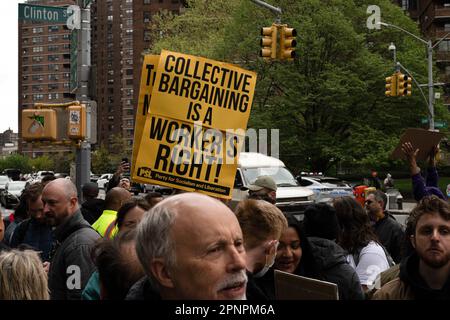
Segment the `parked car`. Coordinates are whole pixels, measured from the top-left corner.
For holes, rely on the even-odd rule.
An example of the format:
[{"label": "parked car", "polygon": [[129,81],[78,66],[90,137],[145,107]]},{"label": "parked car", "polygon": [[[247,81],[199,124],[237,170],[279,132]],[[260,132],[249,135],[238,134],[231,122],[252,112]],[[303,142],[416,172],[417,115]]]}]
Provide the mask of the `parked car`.
[{"label": "parked car", "polygon": [[21,172],[21,170],[19,169],[5,169],[3,172],[3,174],[8,176],[11,180],[16,181],[20,180]]},{"label": "parked car", "polygon": [[314,203],[314,192],[307,188],[300,186],[294,177],[281,160],[258,153],[246,152],[241,152],[239,159],[230,206],[233,210],[238,202],[248,197],[248,193],[247,186],[253,183],[260,175],[268,175],[273,178],[277,185],[277,200],[276,204],[279,209],[284,212],[289,212],[295,215],[299,215],[303,213],[306,207]]},{"label": "parked car", "polygon": [[11,181],[9,177],[5,175],[0,175],[0,191],[4,190],[6,185],[9,181]]},{"label": "parked car", "polygon": [[173,189],[169,187],[165,186],[150,184],[144,184],[144,188],[146,193],[151,192],[158,192],[164,195],[164,194],[169,195],[173,192]]},{"label": "parked car", "polygon": [[93,174],[95,173],[90,172],[90,181],[93,182],[97,182],[97,180],[101,177],[97,174]]},{"label": "parked car", "polygon": [[131,182],[130,185],[130,191],[136,195],[139,195],[139,193],[144,193],[145,189],[143,184],[136,182]]},{"label": "parked car", "polygon": [[313,190],[316,196],[316,202],[322,202],[331,203],[333,199],[337,197],[348,196],[354,197],[353,192],[353,188],[346,182],[340,179],[332,177],[320,176],[298,176],[297,179],[300,185]]},{"label": "parked car", "polygon": [[112,178],[113,174],[109,173],[105,173],[107,174],[102,174],[98,179],[97,181],[96,181],[99,188],[99,189],[103,189],[105,190],[107,189],[107,185],[110,179]]},{"label": "parked car", "polygon": [[36,175],[35,180],[40,182],[44,176],[49,175],[55,175],[54,171],[38,171]]},{"label": "parked car", "polygon": [[5,208],[11,208],[17,204],[19,203],[19,199],[28,182],[24,181],[9,181],[6,185],[4,190],[1,192],[0,196],[0,200],[2,204]]}]

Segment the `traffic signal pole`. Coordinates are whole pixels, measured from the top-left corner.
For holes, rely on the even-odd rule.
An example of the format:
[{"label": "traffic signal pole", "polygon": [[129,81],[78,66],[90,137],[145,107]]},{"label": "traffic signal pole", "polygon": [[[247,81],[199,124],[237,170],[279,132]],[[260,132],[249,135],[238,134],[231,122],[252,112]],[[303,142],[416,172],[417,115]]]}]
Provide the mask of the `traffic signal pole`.
[{"label": "traffic signal pole", "polygon": [[430,40],[427,41],[400,27],[392,24],[381,22],[377,22],[377,24],[389,27],[392,27],[401,31],[415,38],[423,43],[427,46],[428,75],[428,87],[429,91],[428,106],[429,130],[434,131],[435,127],[434,118],[434,92],[433,73],[432,69],[433,61],[432,63],[433,50],[439,43],[446,39],[450,34],[449,32],[445,35],[438,41],[433,45],[432,41]]},{"label": "traffic signal pole", "polygon": [[81,189],[82,185],[90,181],[91,161],[91,146],[90,142],[91,136],[91,111],[89,105],[90,100],[89,95],[89,79],[91,64],[91,20],[89,4],[86,7],[83,0],[79,0],[78,4],[81,10],[81,28],[78,39],[78,58],[79,56],[77,74],[78,72],[78,84],[76,92],[76,99],[87,105],[86,122],[87,138],[80,142],[80,147],[76,148],[76,179],[75,184],[77,188],[80,203],[83,202]]},{"label": "traffic signal pole", "polygon": [[259,0],[251,0],[251,1],[260,6],[270,10],[271,11],[277,15],[276,23],[280,24],[281,22],[281,16],[282,12],[281,8],[277,7],[275,7],[263,1]]}]

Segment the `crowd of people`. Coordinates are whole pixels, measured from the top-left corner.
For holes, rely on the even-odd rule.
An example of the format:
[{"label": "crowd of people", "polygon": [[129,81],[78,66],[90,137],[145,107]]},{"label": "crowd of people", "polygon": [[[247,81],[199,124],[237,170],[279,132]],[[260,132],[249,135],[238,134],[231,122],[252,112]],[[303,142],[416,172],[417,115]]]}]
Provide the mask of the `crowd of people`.
[{"label": "crowd of people", "polygon": [[104,200],[98,199],[98,187],[94,182],[82,186],[83,203],[79,203],[76,186],[69,179],[51,179],[30,185],[22,195],[15,213],[15,220],[6,227],[0,219],[0,299],[19,300],[179,300],[276,300],[275,270],[337,284],[340,300],[389,299],[450,299],[450,205],[433,181],[424,182],[415,160],[416,152],[409,143],[403,148],[410,166],[417,204],[411,213],[404,229],[386,209],[386,195],[380,190],[370,191],[366,196],[364,206],[351,197],[336,198],[331,204],[319,203],[307,207],[302,221],[288,213],[283,213],[276,205],[276,184],[270,176],[260,176],[249,188],[249,198],[242,201],[232,210],[225,201],[194,192],[178,192],[164,198],[159,193],[149,193],[146,197],[132,196],[129,183],[120,178],[121,168],[110,185]]}]

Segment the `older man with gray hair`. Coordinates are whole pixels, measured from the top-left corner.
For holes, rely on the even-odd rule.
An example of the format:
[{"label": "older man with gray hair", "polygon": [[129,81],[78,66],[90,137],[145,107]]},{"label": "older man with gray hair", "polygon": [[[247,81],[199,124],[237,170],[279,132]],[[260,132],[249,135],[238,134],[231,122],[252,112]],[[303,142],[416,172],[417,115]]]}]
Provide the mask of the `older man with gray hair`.
[{"label": "older man with gray hair", "polygon": [[208,196],[195,193],[185,193],[169,197],[157,204],[151,211],[147,212],[137,228],[136,250],[140,261],[148,277],[137,282],[130,290],[126,300],[157,299],[173,299],[212,300],[245,299],[247,282],[243,236],[237,218],[229,208],[221,202]]}]

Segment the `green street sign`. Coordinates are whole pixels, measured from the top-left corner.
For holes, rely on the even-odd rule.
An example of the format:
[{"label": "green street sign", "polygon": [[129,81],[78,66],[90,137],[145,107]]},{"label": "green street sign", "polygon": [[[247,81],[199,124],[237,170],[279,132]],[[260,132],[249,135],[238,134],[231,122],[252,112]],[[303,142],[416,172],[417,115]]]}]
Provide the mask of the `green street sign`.
[{"label": "green street sign", "polygon": [[434,123],[434,127],[437,128],[448,128],[448,125],[446,121],[435,121]]},{"label": "green street sign", "polygon": [[39,21],[53,23],[66,23],[69,16],[67,11],[67,7],[56,7],[36,5],[24,4],[19,4],[19,20],[26,20]]},{"label": "green street sign", "polygon": [[70,90],[72,94],[77,88],[78,86],[78,75],[77,71],[78,67],[78,32],[76,29],[72,31],[71,35],[70,56]]},{"label": "green street sign", "polygon": [[[436,129],[443,128],[448,128],[448,125],[447,121],[437,120],[434,121],[434,126]],[[428,118],[421,118],[421,124],[427,124],[429,123]]]}]

